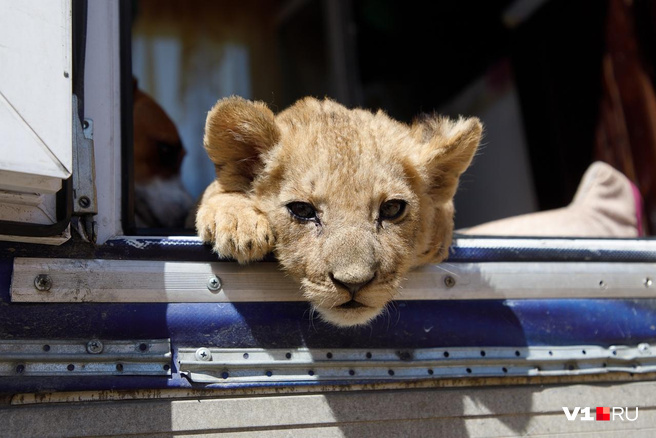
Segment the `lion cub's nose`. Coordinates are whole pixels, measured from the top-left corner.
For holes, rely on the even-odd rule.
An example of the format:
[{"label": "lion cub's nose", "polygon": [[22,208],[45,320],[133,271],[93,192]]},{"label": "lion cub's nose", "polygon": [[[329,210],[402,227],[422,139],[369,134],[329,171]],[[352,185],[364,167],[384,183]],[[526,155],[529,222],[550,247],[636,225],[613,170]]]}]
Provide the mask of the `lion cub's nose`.
[{"label": "lion cub's nose", "polygon": [[352,276],[346,275],[340,276],[339,274],[331,273],[330,276],[331,280],[337,285],[342,287],[349,291],[353,298],[357,292],[373,281],[375,273],[370,274],[369,276],[363,279],[362,277],[356,278]]}]

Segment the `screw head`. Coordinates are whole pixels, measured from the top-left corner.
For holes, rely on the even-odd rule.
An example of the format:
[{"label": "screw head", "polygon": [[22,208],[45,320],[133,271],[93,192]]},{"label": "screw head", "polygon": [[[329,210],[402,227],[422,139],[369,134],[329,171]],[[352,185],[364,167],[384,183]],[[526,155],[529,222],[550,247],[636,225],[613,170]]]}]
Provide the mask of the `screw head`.
[{"label": "screw head", "polygon": [[646,343],[642,343],[638,345],[638,349],[641,354],[648,354],[650,351],[650,344]]},{"label": "screw head", "polygon": [[200,361],[211,361],[212,357],[212,355],[209,349],[204,347],[200,347],[195,353],[195,358]]},{"label": "screw head", "polygon": [[648,277],[644,279],[643,283],[646,288],[648,288],[652,286],[653,282],[653,280],[649,277]]},{"label": "screw head", "polygon": [[455,278],[450,275],[448,275],[444,277],[444,284],[447,288],[451,288],[455,286],[456,285],[456,281]]},{"label": "screw head", "polygon": [[52,286],[52,280],[50,276],[46,274],[40,274],[35,277],[34,281],[34,285],[37,290],[45,292],[50,290]]},{"label": "screw head", "polygon": [[86,348],[88,353],[93,354],[99,354],[103,352],[104,346],[102,342],[99,340],[95,339],[88,342]]},{"label": "screw head", "polygon": [[90,199],[86,196],[81,196],[78,201],[78,205],[82,208],[88,208],[91,204],[91,203]]},{"label": "screw head", "polygon": [[220,278],[216,276],[213,276],[209,278],[207,283],[207,287],[210,291],[215,292],[220,290],[222,286],[222,283]]}]

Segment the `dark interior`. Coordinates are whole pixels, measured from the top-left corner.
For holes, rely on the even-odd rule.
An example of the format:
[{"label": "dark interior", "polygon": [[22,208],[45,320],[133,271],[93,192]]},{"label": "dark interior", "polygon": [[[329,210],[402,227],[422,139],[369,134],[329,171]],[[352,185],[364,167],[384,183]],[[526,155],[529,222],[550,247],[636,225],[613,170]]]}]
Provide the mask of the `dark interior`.
[{"label": "dark interior", "polygon": [[[647,231],[656,229],[656,192],[653,173],[656,162],[656,136],[652,127],[656,109],[654,63],[656,52],[656,7],[649,0],[637,0],[629,4],[619,0],[545,0],[531,10],[528,2],[504,0],[423,2],[419,5],[389,0],[287,1],[238,2],[226,1],[213,3],[173,0],[135,0],[133,37],[180,39],[186,50],[208,34],[213,41],[242,44],[249,56],[250,95],[246,97],[268,103],[275,110],[283,109],[304,95],[329,96],[347,105],[385,110],[391,116],[408,123],[420,113],[455,111],[452,103],[482,77],[489,92],[471,97],[467,111],[494,107],[495,90],[513,90],[517,97],[518,120],[509,124],[524,141],[518,147],[527,155],[527,163],[518,162],[514,167],[528,166],[528,177],[514,184],[527,190],[529,201],[495,211],[494,206],[515,195],[500,185],[491,206],[481,206],[476,198],[466,200],[480,185],[494,187],[496,180],[477,172],[477,161],[462,180],[463,189],[456,199],[456,227],[517,214],[562,207],[569,203],[585,170],[595,160],[606,161],[635,182],[643,198]],[[514,160],[513,154],[495,153],[492,138],[484,153],[492,156],[491,162]],[[151,85],[157,69],[150,69]],[[488,216],[476,215],[477,210],[489,212]]]}]

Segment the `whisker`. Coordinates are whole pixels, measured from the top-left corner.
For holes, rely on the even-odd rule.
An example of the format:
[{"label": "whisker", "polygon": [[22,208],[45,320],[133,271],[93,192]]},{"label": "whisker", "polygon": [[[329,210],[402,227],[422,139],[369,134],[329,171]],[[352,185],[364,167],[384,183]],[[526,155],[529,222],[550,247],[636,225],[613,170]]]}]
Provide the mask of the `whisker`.
[{"label": "whisker", "polygon": [[310,325],[313,330],[314,330],[316,334],[318,331],[315,325],[314,321],[316,317],[316,309],[314,306],[310,306]]}]

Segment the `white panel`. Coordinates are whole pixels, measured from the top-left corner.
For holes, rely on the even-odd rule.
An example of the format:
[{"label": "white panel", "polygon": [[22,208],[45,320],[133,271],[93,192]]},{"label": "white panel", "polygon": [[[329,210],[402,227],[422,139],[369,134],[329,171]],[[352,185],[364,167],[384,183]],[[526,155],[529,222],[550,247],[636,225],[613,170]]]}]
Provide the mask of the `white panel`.
[{"label": "white panel", "polygon": [[[71,0],[35,0],[19,2],[11,0],[0,0],[2,15],[0,22],[0,130],[3,134],[0,140],[0,187],[8,190],[37,191],[44,193],[52,193],[60,187],[62,179],[70,177],[72,166],[71,40]],[[22,173],[27,180],[21,183],[22,187],[16,187],[17,181],[6,171]]]}]

